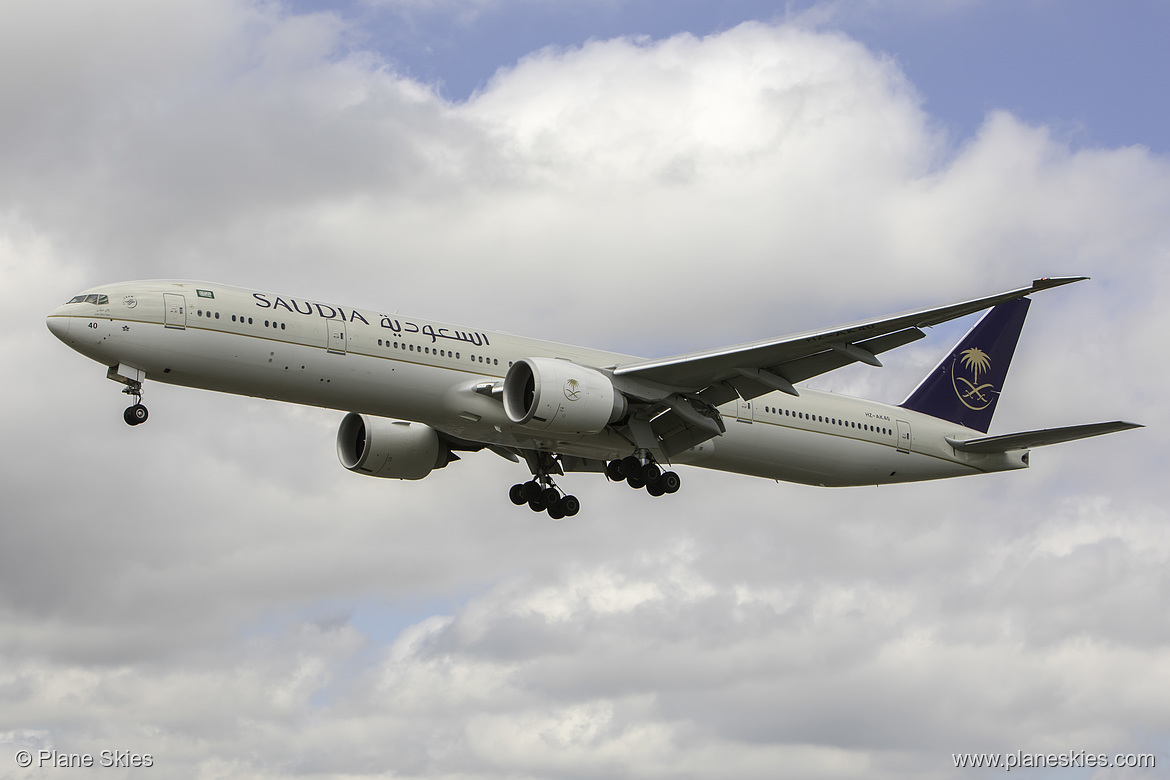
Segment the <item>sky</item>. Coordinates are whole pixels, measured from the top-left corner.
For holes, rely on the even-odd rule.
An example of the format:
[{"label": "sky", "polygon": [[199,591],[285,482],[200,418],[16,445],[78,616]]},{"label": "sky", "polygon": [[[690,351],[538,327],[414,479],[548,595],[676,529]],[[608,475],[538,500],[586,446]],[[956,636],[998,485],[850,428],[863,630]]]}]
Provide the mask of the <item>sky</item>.
[{"label": "sky", "polygon": [[[1170,198],[1164,4],[1025,1],[765,2],[474,0],[9,2],[0,6],[0,352],[9,375],[0,416],[0,777],[74,777],[87,770],[16,767],[17,750],[150,754],[150,770],[94,769],[100,777],[215,778],[918,778],[1001,775],[954,766],[954,753],[1148,754],[1170,767],[1170,533],[1162,481],[1167,470],[1164,335],[1170,331]],[[660,500],[584,473],[560,481],[583,502],[580,515],[560,523],[509,504],[507,489],[528,475],[492,453],[473,454],[417,483],[360,478],[339,466],[333,441],[342,413],[147,383],[148,424],[126,427],[120,388],[45,330],[44,315],[85,287],[124,279],[192,277],[654,357],[747,341],[1010,289],[1043,275],[1088,275],[1092,280],[1036,295],[991,433],[1127,418],[1147,428],[1033,451],[1030,470],[916,485],[826,490],[681,467],[682,491]],[[964,320],[884,357],[885,368],[855,367],[813,380],[812,386],[897,404],[971,323]],[[1140,778],[1158,770],[1078,768],[1011,772],[1013,777]]]}]

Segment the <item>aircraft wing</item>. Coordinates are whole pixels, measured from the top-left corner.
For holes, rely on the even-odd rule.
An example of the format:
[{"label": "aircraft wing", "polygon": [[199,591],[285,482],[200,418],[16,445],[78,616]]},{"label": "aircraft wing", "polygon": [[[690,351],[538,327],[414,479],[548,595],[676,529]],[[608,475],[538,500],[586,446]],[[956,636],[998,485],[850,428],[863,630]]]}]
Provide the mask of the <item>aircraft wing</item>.
[{"label": "aircraft wing", "polygon": [[704,400],[717,405],[738,396],[750,399],[776,389],[798,396],[794,384],[855,362],[881,366],[875,355],[924,337],[922,330],[1038,291],[1083,280],[1088,277],[1041,278],[1028,286],[984,297],[937,307],[902,313],[823,330],[808,332],[717,349],[620,365],[613,369],[614,376],[646,381],[685,393],[703,393]]},{"label": "aircraft wing", "polygon": [[876,355],[924,337],[922,330],[1039,291],[1087,279],[1086,276],[1036,279],[1029,286],[943,306],[901,313],[828,329],[802,333],[722,348],[619,365],[611,368],[615,386],[629,397],[640,399],[648,405],[631,431],[641,447],[658,450],[667,457],[725,432],[725,426],[715,407],[739,397],[749,400],[775,390],[798,396],[794,384],[858,361],[881,367]]},{"label": "aircraft wing", "polygon": [[946,441],[956,450],[974,453],[997,453],[1065,442],[1144,426],[1132,422],[1114,421],[1031,431],[961,440],[947,437]]}]

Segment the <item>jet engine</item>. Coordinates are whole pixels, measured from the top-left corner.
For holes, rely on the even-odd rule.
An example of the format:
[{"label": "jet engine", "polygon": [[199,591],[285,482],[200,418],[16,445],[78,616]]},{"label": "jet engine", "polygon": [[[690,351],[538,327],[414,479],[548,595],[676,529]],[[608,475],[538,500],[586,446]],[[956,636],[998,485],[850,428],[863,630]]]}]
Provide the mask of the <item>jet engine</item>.
[{"label": "jet engine", "polygon": [[424,478],[434,469],[444,467],[456,457],[434,429],[426,425],[363,415],[351,412],[346,415],[339,427],[337,439],[337,452],[342,465],[350,471],[376,477],[416,480]]},{"label": "jet engine", "polygon": [[503,402],[506,414],[513,423],[557,434],[595,434],[627,414],[626,398],[614,388],[610,379],[600,372],[565,360],[542,358],[526,358],[513,363],[504,379]]}]

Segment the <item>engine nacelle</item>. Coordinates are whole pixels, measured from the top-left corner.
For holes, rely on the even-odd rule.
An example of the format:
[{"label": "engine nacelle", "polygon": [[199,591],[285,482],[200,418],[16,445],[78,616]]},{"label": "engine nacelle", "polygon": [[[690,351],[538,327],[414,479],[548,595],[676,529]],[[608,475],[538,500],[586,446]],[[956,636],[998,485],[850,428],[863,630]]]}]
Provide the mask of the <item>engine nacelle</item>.
[{"label": "engine nacelle", "polygon": [[350,471],[376,477],[417,480],[426,477],[432,470],[446,466],[455,457],[433,428],[424,424],[399,421],[351,413],[346,414],[339,427],[337,439],[337,452],[342,465]]},{"label": "engine nacelle", "polygon": [[614,388],[610,379],[597,370],[578,365],[569,361],[545,358],[525,358],[514,363],[504,379],[503,402],[506,414],[513,423],[558,434],[593,434],[602,431],[609,423],[619,421],[627,412],[626,398]]}]

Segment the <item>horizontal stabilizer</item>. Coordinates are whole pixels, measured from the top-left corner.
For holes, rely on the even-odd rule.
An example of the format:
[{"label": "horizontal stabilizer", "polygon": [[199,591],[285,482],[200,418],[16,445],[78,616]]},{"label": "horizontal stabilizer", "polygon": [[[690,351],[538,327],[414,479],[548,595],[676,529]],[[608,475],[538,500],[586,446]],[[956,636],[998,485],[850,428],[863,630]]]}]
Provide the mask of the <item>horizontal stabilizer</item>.
[{"label": "horizontal stabilizer", "polygon": [[1139,424],[1121,421],[1114,421],[1032,431],[962,440],[946,436],[946,440],[954,449],[965,452],[986,454],[1025,449],[1086,438],[1129,429],[1145,427]]}]

